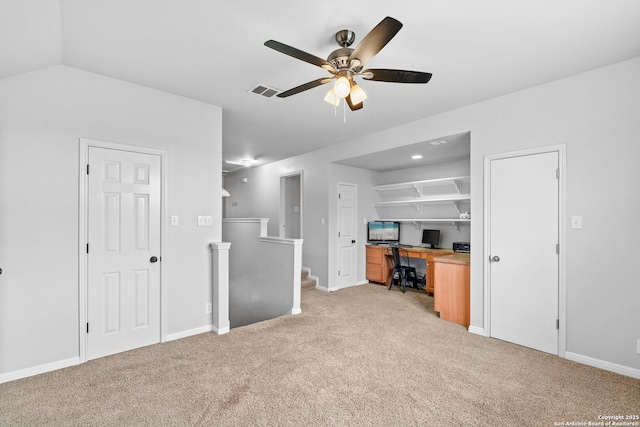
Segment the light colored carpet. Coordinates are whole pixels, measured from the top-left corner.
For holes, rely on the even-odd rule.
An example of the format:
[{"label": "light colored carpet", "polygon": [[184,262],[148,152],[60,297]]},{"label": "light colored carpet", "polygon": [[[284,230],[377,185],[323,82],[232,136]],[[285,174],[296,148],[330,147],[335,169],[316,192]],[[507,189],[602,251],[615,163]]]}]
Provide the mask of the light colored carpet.
[{"label": "light colored carpet", "polygon": [[235,329],[223,336],[208,333],[95,360],[78,366],[0,385],[0,426],[80,425],[115,426],[145,425],[286,426],[412,426],[554,426],[554,422],[597,421],[599,415],[640,414],[640,381],[511,344],[471,334],[463,327],[438,319],[432,310],[432,297],[409,290],[406,294],[377,285],[366,285],[329,293],[305,288],[302,297],[302,313]]}]

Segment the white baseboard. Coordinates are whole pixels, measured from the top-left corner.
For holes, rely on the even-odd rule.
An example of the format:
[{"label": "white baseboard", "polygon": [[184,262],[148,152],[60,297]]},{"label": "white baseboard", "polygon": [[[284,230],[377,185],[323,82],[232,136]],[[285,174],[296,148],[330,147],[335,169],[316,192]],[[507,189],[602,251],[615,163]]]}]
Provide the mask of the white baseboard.
[{"label": "white baseboard", "polygon": [[57,370],[60,369],[78,365],[80,364],[80,357],[75,357],[59,361],[36,366],[16,371],[0,374],[0,384],[36,375]]},{"label": "white baseboard", "polygon": [[302,313],[302,310],[299,308],[295,309],[293,309],[289,310],[288,315],[296,315]]},{"label": "white baseboard", "polygon": [[640,379],[640,369],[633,368],[594,358],[566,351],[565,357],[566,359],[605,370],[634,378]]},{"label": "white baseboard", "polygon": [[472,333],[483,336],[487,336],[486,332],[485,332],[484,328],[479,327],[471,325],[470,325],[468,329],[469,332]]},{"label": "white baseboard", "polygon": [[228,333],[230,331],[230,327],[228,327],[218,328],[212,325],[212,332],[213,332],[218,335],[220,335]]},{"label": "white baseboard", "polygon": [[201,327],[188,330],[172,334],[167,335],[165,342],[167,342],[187,337],[203,333],[215,331],[213,330],[215,329],[213,325],[206,325]]}]

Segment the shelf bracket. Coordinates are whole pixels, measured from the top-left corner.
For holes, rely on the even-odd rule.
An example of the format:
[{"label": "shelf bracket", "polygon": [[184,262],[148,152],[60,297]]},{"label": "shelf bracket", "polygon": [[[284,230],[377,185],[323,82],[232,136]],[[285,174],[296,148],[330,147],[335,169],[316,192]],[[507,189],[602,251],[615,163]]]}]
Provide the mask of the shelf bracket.
[{"label": "shelf bracket", "polygon": [[415,205],[414,206],[419,214],[422,215],[423,213],[423,211],[422,206],[421,206],[417,204]]},{"label": "shelf bracket", "polygon": [[461,181],[457,180],[453,180],[453,184],[455,187],[458,193],[458,194],[462,194],[462,185]]},{"label": "shelf bracket", "polygon": [[453,203],[459,215],[461,214],[461,202],[459,201],[453,201]]},{"label": "shelf bracket", "polygon": [[415,190],[417,193],[419,197],[423,197],[423,193],[422,193],[417,185],[414,184],[412,185]]},{"label": "shelf bracket", "polygon": [[461,224],[460,222],[452,221],[452,225],[456,228],[456,231],[460,231]]},{"label": "shelf bracket", "polygon": [[418,221],[413,221],[413,223],[416,228],[416,229],[420,229],[421,227],[421,223],[417,222]]}]

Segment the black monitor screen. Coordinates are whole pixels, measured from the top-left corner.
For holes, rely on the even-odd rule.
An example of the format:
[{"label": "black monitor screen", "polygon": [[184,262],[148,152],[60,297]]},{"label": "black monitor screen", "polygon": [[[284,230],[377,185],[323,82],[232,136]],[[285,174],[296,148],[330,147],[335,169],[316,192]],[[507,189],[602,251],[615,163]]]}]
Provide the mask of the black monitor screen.
[{"label": "black monitor screen", "polygon": [[439,247],[440,234],[440,230],[430,230],[424,229],[423,232],[422,239],[422,243],[430,245],[430,247],[435,248]]}]

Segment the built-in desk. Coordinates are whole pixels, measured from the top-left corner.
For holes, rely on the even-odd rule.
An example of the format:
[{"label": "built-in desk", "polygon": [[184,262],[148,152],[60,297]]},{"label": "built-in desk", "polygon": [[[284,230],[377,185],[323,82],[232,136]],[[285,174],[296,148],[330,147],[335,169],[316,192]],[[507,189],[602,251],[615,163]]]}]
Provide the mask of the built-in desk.
[{"label": "built-in desk", "polygon": [[[389,286],[391,278],[392,264],[389,258],[392,254],[391,247],[371,245],[366,245],[366,278],[371,282],[383,284]],[[433,262],[434,258],[455,253],[450,249],[433,249],[418,247],[411,247],[407,248],[401,248],[403,258],[406,250],[409,258],[425,259],[426,263],[426,289],[427,293],[434,294],[434,275]]]}]

